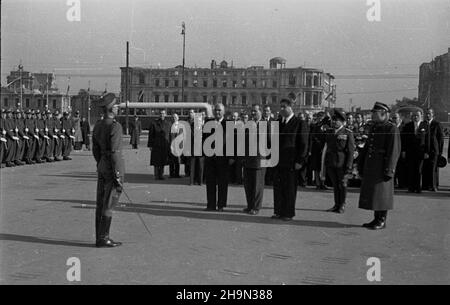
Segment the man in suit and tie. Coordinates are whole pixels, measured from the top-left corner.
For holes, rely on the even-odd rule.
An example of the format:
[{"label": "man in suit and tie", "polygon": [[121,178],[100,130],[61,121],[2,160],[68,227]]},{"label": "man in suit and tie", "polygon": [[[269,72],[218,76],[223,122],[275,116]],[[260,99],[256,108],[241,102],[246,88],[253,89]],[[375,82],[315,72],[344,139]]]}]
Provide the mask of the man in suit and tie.
[{"label": "man in suit and tie", "polygon": [[422,120],[422,110],[418,110],[412,113],[412,121],[406,124],[403,129],[402,139],[404,139],[404,144],[401,148],[402,150],[401,157],[405,159],[408,172],[408,191],[410,192],[421,193],[422,188],[421,185],[421,177],[424,157],[426,157],[425,152],[425,142],[427,126],[427,123]]},{"label": "man in suit and tie", "polygon": [[[266,137],[266,143],[270,144],[270,131],[269,122],[262,120],[262,113],[259,105],[252,105],[252,116],[253,120],[250,124],[254,124],[254,128],[245,128],[245,156],[243,160],[244,170],[244,186],[247,203],[247,208],[244,209],[244,212],[254,215],[258,214],[262,206],[266,168],[262,162],[266,158],[261,156],[259,145],[260,137]],[[257,154],[251,154],[252,146],[254,150]]]},{"label": "man in suit and tie", "polygon": [[295,116],[292,107],[294,101],[287,99],[281,99],[280,104],[279,135],[279,162],[274,168],[274,181],[273,185],[274,195],[274,214],[272,218],[277,219],[281,219],[285,221],[290,221],[295,215],[295,206],[297,191],[297,174],[304,164],[307,156],[309,132],[306,121],[300,119]]},{"label": "man in suit and tie", "polygon": [[423,168],[422,175],[422,189],[431,191],[436,193],[438,184],[438,171],[437,162],[438,158],[443,152],[444,137],[441,124],[434,119],[434,110],[429,108],[426,112],[426,126],[425,149]]},{"label": "man in suit and tie", "polygon": [[[213,134],[217,132],[217,128],[222,128],[223,138],[222,147],[218,147],[218,143],[214,142],[210,147],[215,150],[210,154],[205,151],[206,156],[205,161],[206,190],[207,194],[207,207],[204,211],[213,211],[217,210],[222,213],[227,203],[228,181],[229,175],[228,171],[233,159],[226,156],[226,121],[224,117],[225,113],[225,108],[223,104],[219,103],[214,106],[214,118],[206,121],[204,128],[204,137],[206,143],[210,137],[215,138]],[[206,127],[216,126],[213,132]],[[216,153],[219,151],[223,153]]]}]

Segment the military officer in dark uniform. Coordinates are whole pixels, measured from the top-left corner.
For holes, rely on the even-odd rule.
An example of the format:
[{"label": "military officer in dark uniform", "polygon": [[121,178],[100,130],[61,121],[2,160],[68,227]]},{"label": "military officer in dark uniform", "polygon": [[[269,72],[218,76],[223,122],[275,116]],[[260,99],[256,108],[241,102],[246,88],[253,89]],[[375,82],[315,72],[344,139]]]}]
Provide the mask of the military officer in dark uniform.
[{"label": "military officer in dark uniform", "polygon": [[73,120],[69,119],[69,114],[66,110],[63,114],[63,117],[61,121],[61,136],[63,145],[62,146],[62,152],[63,160],[73,160],[70,158],[70,154],[72,150],[72,143],[75,139],[74,135],[75,133],[74,125]]},{"label": "military officer in dark uniform", "polygon": [[115,120],[118,110],[118,106],[116,103],[116,96],[112,93],[107,93],[96,102],[96,106],[101,107],[104,113],[104,119],[97,122],[94,128],[92,140],[93,146],[93,154],[97,164],[98,182],[97,186],[96,217],[95,221],[96,227],[96,247],[113,247],[120,246],[121,242],[115,242],[109,238],[109,234],[112,217],[113,209],[118,202],[122,191],[125,171],[121,149],[122,143],[122,125]]},{"label": "military officer in dark uniform", "polygon": [[24,121],[25,131],[24,135],[28,138],[25,143],[26,143],[26,146],[24,158],[26,163],[29,164],[34,164],[37,162],[33,161],[36,151],[36,147],[37,139],[40,139],[39,138],[36,134],[36,121],[33,117],[33,115],[32,111],[28,109],[25,113],[26,117]]},{"label": "military officer in dark uniform", "polygon": [[62,129],[61,124],[60,115],[59,111],[56,110],[53,114],[53,131],[55,138],[53,155],[54,153],[54,161],[62,161],[62,151],[64,143],[64,137],[62,134]]},{"label": "military officer in dark uniform", "polygon": [[48,109],[46,112],[46,119],[44,120],[45,128],[44,126],[44,131],[45,135],[49,138],[47,141],[45,150],[44,155],[44,159],[48,162],[53,162],[57,160],[53,160],[55,143],[58,141],[58,137],[54,133],[54,120],[52,117],[52,112]]},{"label": "military officer in dark uniform", "polygon": [[399,129],[389,121],[389,114],[390,110],[388,106],[380,102],[376,102],[372,110],[372,118],[373,124],[369,130],[367,142],[362,151],[359,161],[359,172],[362,177],[362,181],[360,193],[359,208],[370,210],[374,210],[374,221],[362,225],[367,228],[374,230],[384,229],[386,226],[387,211],[393,209],[394,183],[395,168],[400,154],[401,147]]},{"label": "military officer in dark uniform", "polygon": [[36,150],[34,158],[37,164],[38,163],[44,163],[47,161],[44,159],[44,155],[46,147],[46,146],[50,139],[46,134],[45,129],[45,121],[42,116],[42,114],[39,109],[35,113],[37,117],[36,120],[36,127],[35,132],[38,137],[36,141]]},{"label": "military officer in dark uniform", "polygon": [[7,151],[7,144],[6,133],[5,124],[6,114],[4,109],[1,109],[0,126],[0,168],[2,168],[4,167],[3,160],[4,162],[4,157]]},{"label": "military officer in dark uniform", "polygon": [[329,212],[344,213],[345,209],[347,189],[347,175],[352,173],[355,144],[353,134],[351,130],[345,128],[346,116],[341,110],[335,110],[332,119],[333,128],[328,130],[326,136],[326,142],[324,150],[324,166],[322,166],[332,181],[334,193],[334,206],[328,210]]},{"label": "military officer in dark uniform", "polygon": [[14,161],[16,165],[23,165],[26,163],[22,161],[25,153],[25,147],[27,138],[24,133],[25,128],[21,112],[18,108],[15,113],[14,125],[15,125],[14,131],[15,135],[18,139],[17,141],[16,139],[16,152],[15,156]]},{"label": "military officer in dark uniform", "polygon": [[5,162],[7,167],[14,167],[16,166],[15,162],[15,158],[17,146],[17,142],[19,139],[15,134],[15,124],[14,120],[12,116],[12,110],[9,109],[5,111],[4,125],[5,137],[7,141],[6,146],[7,144],[7,149],[5,157]]}]

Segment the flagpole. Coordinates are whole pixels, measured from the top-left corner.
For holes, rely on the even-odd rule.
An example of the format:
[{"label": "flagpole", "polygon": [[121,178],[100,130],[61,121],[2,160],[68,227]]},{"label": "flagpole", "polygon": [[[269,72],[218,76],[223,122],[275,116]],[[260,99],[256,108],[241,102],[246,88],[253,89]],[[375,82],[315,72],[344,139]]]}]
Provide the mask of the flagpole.
[{"label": "flagpole", "polygon": [[183,35],[183,51],[182,68],[182,96],[181,98],[182,102],[186,102],[184,100],[184,79],[185,61],[185,24],[186,23],[182,22],[182,30],[181,35]]}]

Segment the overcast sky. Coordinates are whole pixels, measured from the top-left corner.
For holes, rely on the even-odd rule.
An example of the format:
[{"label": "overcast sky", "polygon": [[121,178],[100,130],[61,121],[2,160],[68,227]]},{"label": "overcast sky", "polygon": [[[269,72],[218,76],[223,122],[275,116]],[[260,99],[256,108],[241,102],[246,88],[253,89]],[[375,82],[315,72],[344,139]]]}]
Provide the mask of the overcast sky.
[{"label": "overcast sky", "polygon": [[280,56],[286,59],[288,67],[317,67],[337,76],[338,106],[348,108],[350,97],[354,105],[368,108],[376,99],[390,104],[397,98],[417,96],[419,65],[435,56],[446,53],[450,45],[450,0],[381,0],[381,22],[368,22],[366,14],[369,7],[364,0],[281,1],[239,0],[166,0],[162,1],[134,0],[81,0],[81,22],[69,22],[65,16],[69,8],[65,0],[2,0],[1,5],[1,84],[6,84],[6,75],[22,61],[25,70],[33,72],[55,72],[59,88],[67,90],[68,75],[72,75],[70,82],[71,94],[87,86],[90,79],[91,89],[104,90],[106,84],[109,91],[119,92],[120,66],[125,66],[125,46],[128,39],[132,47],[130,65],[172,67],[182,63],[182,50],[181,21],[186,22],[186,66],[208,67],[211,59],[233,61],[234,66],[267,65],[270,58]]}]

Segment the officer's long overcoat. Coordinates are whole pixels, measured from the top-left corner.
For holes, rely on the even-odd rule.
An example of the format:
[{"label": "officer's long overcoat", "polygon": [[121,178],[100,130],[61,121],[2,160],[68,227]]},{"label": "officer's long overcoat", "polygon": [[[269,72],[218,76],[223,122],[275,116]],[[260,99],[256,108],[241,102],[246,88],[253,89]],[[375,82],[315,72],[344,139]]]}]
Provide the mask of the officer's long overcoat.
[{"label": "officer's long overcoat", "polygon": [[[360,193],[359,208],[377,211],[389,210],[393,209],[394,181],[395,169],[400,153],[401,147],[400,136],[398,128],[390,122],[375,123],[370,129],[367,140],[364,148],[361,153],[358,166],[360,175],[363,176]],[[392,177],[388,181],[387,177]]]}]

